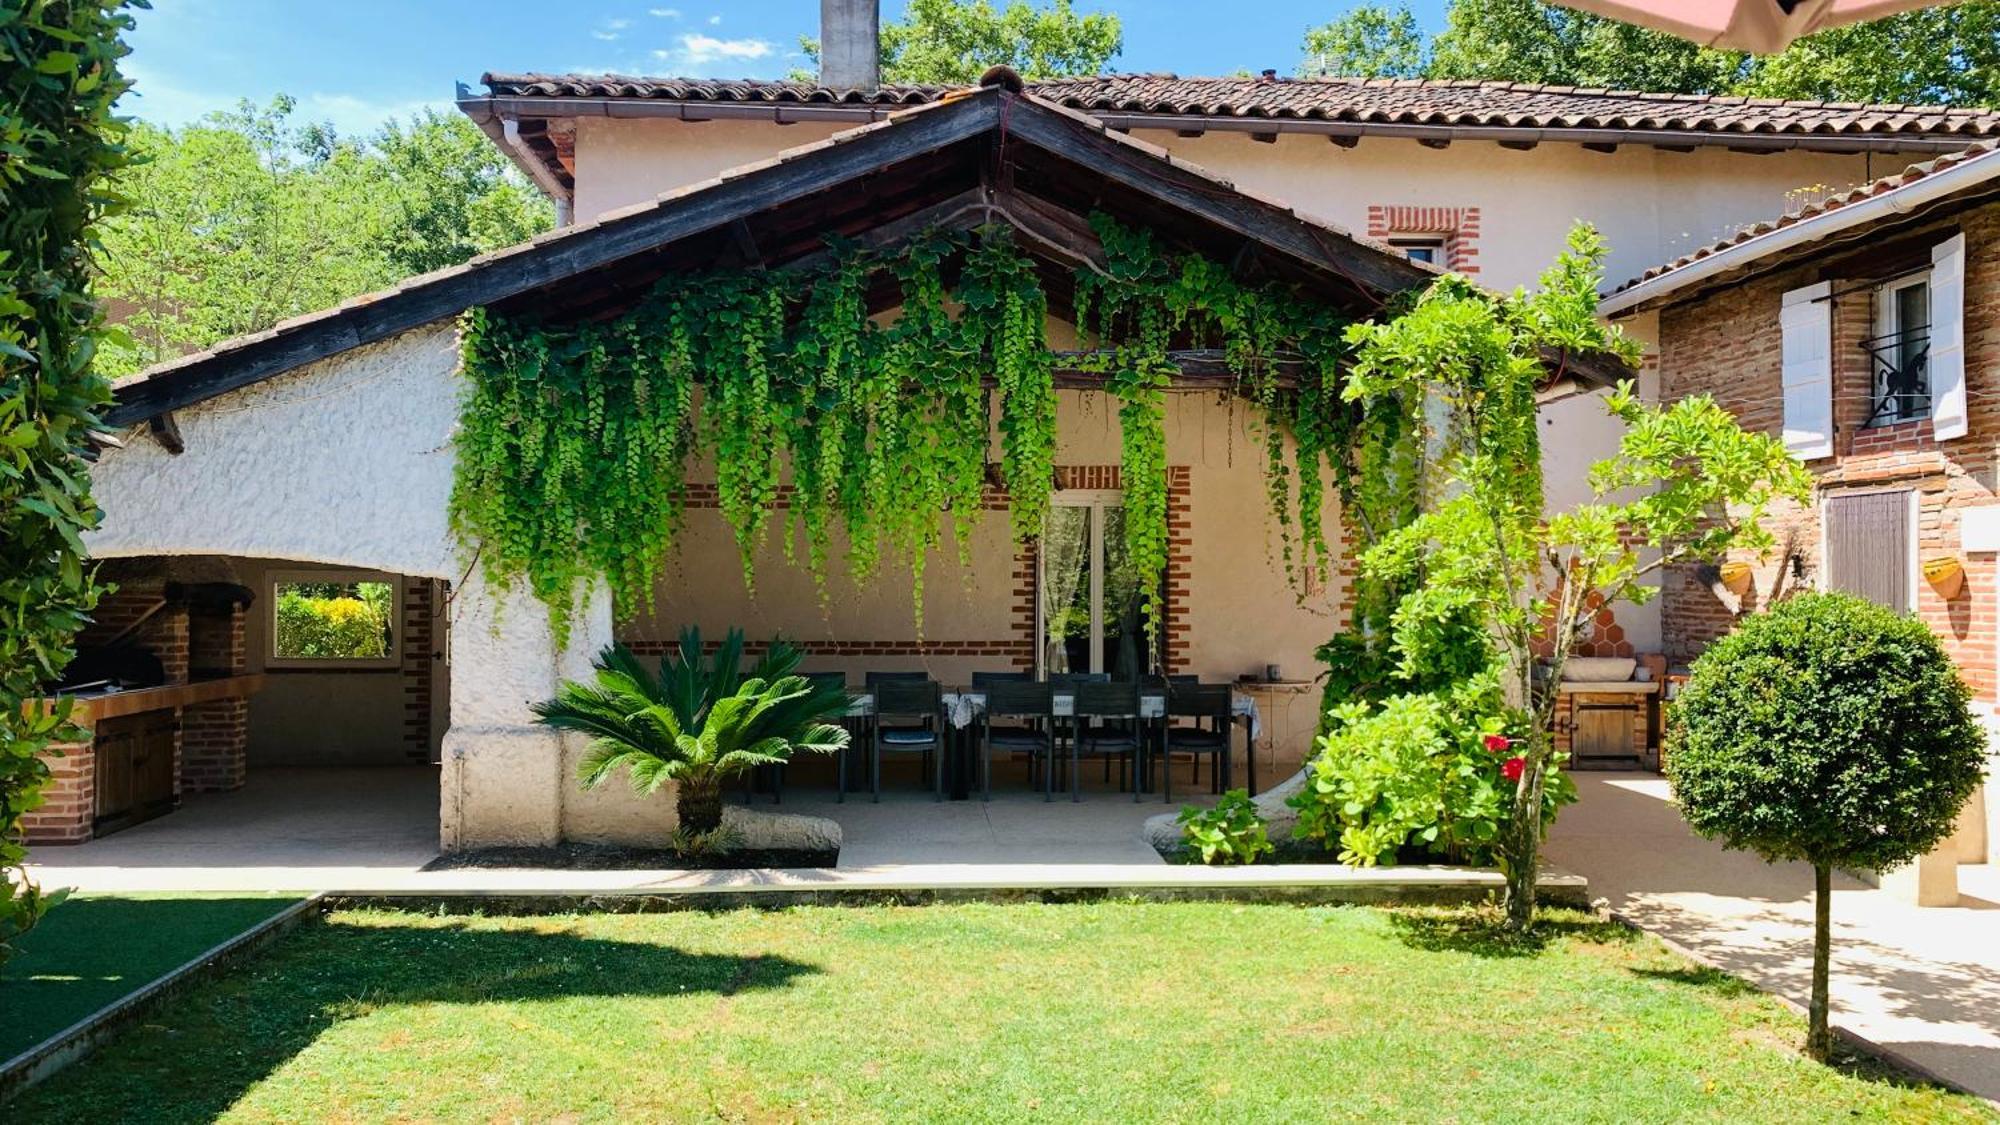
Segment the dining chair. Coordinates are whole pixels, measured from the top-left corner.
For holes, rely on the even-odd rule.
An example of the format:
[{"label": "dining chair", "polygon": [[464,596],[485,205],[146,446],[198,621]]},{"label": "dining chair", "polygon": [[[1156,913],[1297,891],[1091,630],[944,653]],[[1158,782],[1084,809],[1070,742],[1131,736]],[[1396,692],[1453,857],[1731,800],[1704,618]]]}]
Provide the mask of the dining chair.
[{"label": "dining chair", "polygon": [[865,686],[872,689],[883,683],[901,681],[924,681],[930,678],[928,673],[923,671],[871,671],[865,673]]},{"label": "dining chair", "polygon": [[[1119,763],[1119,785],[1123,789],[1129,771],[1143,751],[1144,734],[1140,711],[1138,681],[1084,681],[1075,684],[1069,780],[1073,801],[1080,801],[1079,759],[1088,753],[1106,759],[1106,776],[1108,781],[1110,760],[1116,758]],[[1134,800],[1138,799],[1136,783],[1138,777],[1133,772]]]},{"label": "dining chair", "polygon": [[[870,773],[873,800],[879,804],[881,792],[881,759],[884,752],[921,753],[925,772],[933,773],[934,798],[942,800],[946,731],[941,684],[932,680],[887,679],[876,684],[874,714],[871,730],[871,750]],[[914,719],[914,724],[893,724],[889,719]]]},{"label": "dining chair", "polygon": [[[1049,683],[999,681],[987,685],[985,705],[980,715],[979,730],[982,756],[981,777],[982,800],[990,800],[991,758],[996,748],[1010,752],[1026,752],[1030,757],[1030,782],[1032,786],[1037,765],[1043,769],[1045,801],[1052,800],[1055,751],[1053,689]],[[997,725],[995,719],[1015,720]]]},{"label": "dining chair", "polygon": [[[1211,756],[1211,790],[1219,793],[1231,748],[1232,701],[1230,688],[1227,684],[1169,683],[1161,745],[1163,801],[1171,802],[1171,770],[1173,755],[1180,752],[1191,756],[1194,766],[1194,782],[1199,783],[1201,757]],[[1176,725],[1174,719],[1193,719],[1193,725]]]},{"label": "dining chair", "polygon": [[[836,803],[843,802],[847,791],[848,760],[851,754],[859,749],[858,741],[851,736],[849,746],[836,753]],[[847,690],[847,677],[845,671],[801,672],[815,690],[823,690],[831,688]],[[853,735],[858,727],[865,728],[866,716],[842,715],[835,721]]]},{"label": "dining chair", "polygon": [[983,687],[995,684],[1028,682],[1032,680],[1032,674],[1024,671],[973,671],[971,675],[971,685],[975,687]]}]

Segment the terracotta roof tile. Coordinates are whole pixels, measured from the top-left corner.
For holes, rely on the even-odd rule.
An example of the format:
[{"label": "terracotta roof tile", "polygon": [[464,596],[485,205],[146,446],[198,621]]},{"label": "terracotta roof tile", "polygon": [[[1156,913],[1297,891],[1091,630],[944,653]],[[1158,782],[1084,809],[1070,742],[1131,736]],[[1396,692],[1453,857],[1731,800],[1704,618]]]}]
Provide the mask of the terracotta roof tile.
[{"label": "terracotta roof tile", "polygon": [[[1878,135],[1947,133],[1970,138],[2000,136],[2000,111],[1972,108],[1819,102],[1655,93],[1498,82],[1395,79],[1182,78],[1171,75],[1126,74],[1029,82],[1028,90],[1042,98],[1083,111],[1311,120],[1365,124],[1440,125],[1693,131],[1770,135]],[[832,88],[809,82],[562,74],[486,74],[483,81],[495,96],[618,98],[729,103],[905,106],[936,101],[951,92],[946,86],[888,84],[875,91]]]}]

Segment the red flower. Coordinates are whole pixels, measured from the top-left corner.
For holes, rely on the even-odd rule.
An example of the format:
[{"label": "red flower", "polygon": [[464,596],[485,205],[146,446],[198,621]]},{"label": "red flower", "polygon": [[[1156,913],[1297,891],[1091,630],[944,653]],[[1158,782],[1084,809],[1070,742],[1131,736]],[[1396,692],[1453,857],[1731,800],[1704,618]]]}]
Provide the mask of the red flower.
[{"label": "red flower", "polygon": [[1504,752],[1510,747],[1510,740],[1503,735],[1495,734],[1484,735],[1483,742],[1486,750],[1496,754]]},{"label": "red flower", "polygon": [[1511,782],[1518,781],[1524,773],[1525,767],[1525,759],[1521,757],[1513,757],[1502,763],[1501,772],[1504,779]]}]

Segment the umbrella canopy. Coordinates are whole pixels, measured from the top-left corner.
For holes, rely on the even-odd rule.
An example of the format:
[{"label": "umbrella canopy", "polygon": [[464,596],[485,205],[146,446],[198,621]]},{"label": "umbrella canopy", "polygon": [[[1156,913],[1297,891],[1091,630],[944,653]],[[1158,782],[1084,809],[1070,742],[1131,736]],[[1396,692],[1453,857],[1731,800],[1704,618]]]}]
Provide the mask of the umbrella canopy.
[{"label": "umbrella canopy", "polygon": [[1834,27],[1875,19],[1916,8],[1940,6],[1950,0],[1555,0],[1563,6],[1670,33],[1706,46],[1765,54],[1779,52],[1797,38]]}]

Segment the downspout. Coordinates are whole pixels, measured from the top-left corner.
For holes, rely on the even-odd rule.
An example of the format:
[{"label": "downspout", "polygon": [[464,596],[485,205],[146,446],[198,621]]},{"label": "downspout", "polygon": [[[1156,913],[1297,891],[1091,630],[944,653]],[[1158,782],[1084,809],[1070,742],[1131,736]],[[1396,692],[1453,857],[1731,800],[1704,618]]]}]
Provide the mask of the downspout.
[{"label": "downspout", "polygon": [[526,170],[534,182],[554,202],[557,227],[567,227],[573,223],[573,200],[567,188],[559,182],[521,135],[517,118],[509,116],[502,118],[503,139],[519,166]]}]

